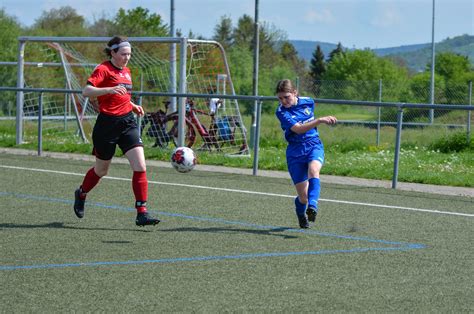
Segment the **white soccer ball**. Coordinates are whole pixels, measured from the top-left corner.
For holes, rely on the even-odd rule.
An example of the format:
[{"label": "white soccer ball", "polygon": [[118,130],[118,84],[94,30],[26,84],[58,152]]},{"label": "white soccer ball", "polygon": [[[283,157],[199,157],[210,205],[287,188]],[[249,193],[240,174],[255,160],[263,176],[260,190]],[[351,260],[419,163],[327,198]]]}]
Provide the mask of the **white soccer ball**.
[{"label": "white soccer ball", "polygon": [[194,168],[196,164],[196,157],[194,152],[191,148],[187,147],[177,147],[173,152],[171,156],[171,163],[174,168],[179,172],[184,173],[189,172],[194,169]]}]

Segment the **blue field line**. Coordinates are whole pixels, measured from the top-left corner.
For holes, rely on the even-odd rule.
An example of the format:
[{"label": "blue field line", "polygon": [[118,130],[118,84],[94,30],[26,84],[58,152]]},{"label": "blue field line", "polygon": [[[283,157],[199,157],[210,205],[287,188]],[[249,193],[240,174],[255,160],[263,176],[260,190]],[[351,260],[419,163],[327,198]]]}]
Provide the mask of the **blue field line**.
[{"label": "blue field line", "polygon": [[[90,262],[84,263],[76,263],[54,264],[15,266],[0,266],[0,270],[36,269],[47,268],[59,268],[89,266],[116,265],[144,264],[155,263],[171,263],[212,260],[243,259],[269,257],[280,257],[296,255],[314,255],[344,253],[352,253],[374,251],[400,251],[426,248],[425,244],[390,241],[363,237],[359,237],[329,233],[305,229],[296,229],[285,227],[279,227],[267,225],[262,225],[245,222],[228,220],[220,218],[187,215],[176,213],[152,211],[162,216],[177,217],[197,221],[201,221],[248,227],[256,229],[273,230],[292,232],[357,241],[384,244],[390,247],[359,248],[340,250],[326,250],[314,251],[292,252],[259,253],[217,256],[190,257],[184,258],[170,258],[153,260],[133,261]],[[25,194],[0,191],[0,196],[12,196],[18,198],[50,202],[69,204],[73,204],[72,200]],[[114,205],[108,205],[100,203],[89,202],[87,206],[92,206],[130,212],[137,209]]]},{"label": "blue field line", "polygon": [[237,259],[247,259],[273,257],[301,256],[308,255],[338,254],[343,253],[357,253],[373,251],[396,251],[414,249],[409,247],[400,248],[398,247],[385,247],[381,248],[357,248],[342,250],[330,250],[308,251],[286,252],[257,253],[233,255],[213,256],[180,257],[174,258],[169,258],[150,260],[111,261],[75,263],[53,264],[32,265],[14,266],[0,266],[0,271],[30,269],[44,269],[59,268],[82,267],[108,266],[113,265],[131,265],[154,264],[161,264],[187,262],[210,261],[215,261]]}]

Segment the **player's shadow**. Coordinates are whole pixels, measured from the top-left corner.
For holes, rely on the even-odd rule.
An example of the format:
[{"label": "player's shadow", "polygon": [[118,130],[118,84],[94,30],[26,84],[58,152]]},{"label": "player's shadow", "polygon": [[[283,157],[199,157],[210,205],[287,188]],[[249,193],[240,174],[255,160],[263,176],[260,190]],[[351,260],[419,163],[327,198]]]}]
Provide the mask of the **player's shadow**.
[{"label": "player's shadow", "polygon": [[148,232],[152,230],[140,229],[134,229],[114,228],[94,227],[90,227],[78,226],[70,224],[66,224],[63,222],[49,222],[51,223],[37,224],[27,224],[5,223],[0,223],[0,231],[3,229],[62,229],[84,230],[105,231],[123,231],[144,232]]},{"label": "player's shadow", "polygon": [[247,233],[256,235],[271,236],[280,237],[286,239],[293,239],[298,238],[298,236],[286,234],[282,233],[288,230],[292,230],[294,228],[282,227],[266,229],[251,229],[235,228],[213,227],[206,228],[188,227],[181,227],[183,228],[165,229],[160,229],[159,232],[198,232],[221,233]]}]

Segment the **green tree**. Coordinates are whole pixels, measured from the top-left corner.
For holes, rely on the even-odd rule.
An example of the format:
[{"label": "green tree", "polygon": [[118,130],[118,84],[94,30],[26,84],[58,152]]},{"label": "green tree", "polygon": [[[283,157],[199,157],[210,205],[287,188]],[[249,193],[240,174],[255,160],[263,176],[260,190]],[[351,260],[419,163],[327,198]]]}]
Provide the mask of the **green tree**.
[{"label": "green tree", "polygon": [[408,77],[406,70],[397,66],[389,59],[376,56],[374,52],[369,50],[356,50],[352,51],[348,51],[343,54],[336,55],[328,65],[325,73],[323,77],[324,80],[343,81],[348,81],[351,83],[344,82],[345,85],[338,85],[336,98],[368,100],[374,100],[378,99],[378,81],[381,79],[388,82],[394,83],[406,81]]},{"label": "green tree", "polygon": [[[436,55],[435,62],[435,69],[436,73],[444,77],[448,81],[459,81],[463,76],[463,74],[469,72],[471,67],[468,57],[453,53],[449,52],[444,52]],[[431,64],[427,64],[427,71],[430,71]]]},{"label": "green tree", "polygon": [[330,63],[334,60],[337,56],[342,55],[345,53],[341,43],[339,42],[336,47],[335,49],[330,52],[329,57],[327,62]]},{"label": "green tree", "polygon": [[298,53],[293,44],[286,40],[281,44],[280,53],[283,63],[289,64],[296,75],[302,78],[306,75],[306,61],[299,57]]},{"label": "green tree", "polygon": [[233,33],[234,43],[238,46],[246,47],[251,49],[254,36],[254,20],[248,15],[244,14],[243,16],[239,18],[236,29],[234,27]]},{"label": "green tree", "polygon": [[223,49],[227,49],[232,45],[233,37],[233,33],[232,35],[233,30],[232,21],[230,17],[226,16],[222,16],[219,23],[215,26],[213,40],[214,40],[220,43],[225,48]]},{"label": "green tree", "polygon": [[115,31],[115,26],[113,21],[109,19],[104,16],[103,16],[94,21],[90,27],[89,25],[89,30],[92,36],[103,37],[109,37],[113,36],[117,33],[119,33]]},{"label": "green tree", "polygon": [[52,9],[49,11],[43,11],[42,15],[35,21],[31,30],[33,34],[38,35],[61,36],[88,36],[89,33],[84,16],[78,15],[75,9],[69,6],[65,6],[57,9]]},{"label": "green tree", "polygon": [[[7,14],[4,9],[0,9],[0,42],[2,42],[2,49],[0,49],[0,60],[13,62],[17,60],[18,44],[17,38],[21,33],[21,27],[16,18],[8,15]],[[16,86],[16,67],[6,66],[0,66],[0,86],[7,86],[12,87]],[[1,94],[0,101],[0,116],[4,113],[9,113],[14,108],[15,94],[13,93],[4,93]]]},{"label": "green tree", "polygon": [[325,59],[324,54],[321,49],[320,45],[317,45],[316,50],[313,52],[311,61],[310,62],[310,75],[314,82],[315,81],[320,81],[322,78],[326,70]]},{"label": "green tree", "polygon": [[15,17],[10,16],[6,13],[4,9],[0,9],[0,40],[2,43],[2,49],[0,49],[0,61],[16,61],[17,54],[18,48],[18,44],[17,37],[20,36],[21,31],[21,27],[19,23]]},{"label": "green tree", "polygon": [[131,37],[138,37],[142,36],[149,37],[167,37],[169,34],[168,26],[164,24],[160,15],[154,13],[150,13],[149,10],[141,7],[137,7],[126,11],[122,8],[119,9],[113,21],[116,35],[123,35]]},{"label": "green tree", "polygon": [[[436,92],[435,103],[460,104],[467,104],[468,86],[471,75],[469,73],[474,73],[471,69],[471,66],[468,57],[450,52],[443,52],[436,55],[435,64],[435,74],[436,72],[435,85],[440,79],[443,83],[443,87],[436,87],[435,92]],[[429,74],[431,69],[431,63],[427,64],[425,73]]]}]

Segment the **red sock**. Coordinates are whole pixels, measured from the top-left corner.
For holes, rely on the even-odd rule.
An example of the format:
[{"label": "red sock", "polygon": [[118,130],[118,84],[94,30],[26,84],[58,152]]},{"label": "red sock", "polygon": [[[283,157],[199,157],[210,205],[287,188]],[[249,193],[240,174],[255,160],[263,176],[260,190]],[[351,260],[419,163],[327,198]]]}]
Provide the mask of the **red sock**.
[{"label": "red sock", "polygon": [[83,193],[87,193],[95,187],[99,181],[101,177],[100,177],[95,173],[94,168],[91,168],[86,174],[83,180],[83,182],[81,188]]},{"label": "red sock", "polygon": [[148,181],[146,175],[146,171],[141,172],[137,171],[134,171],[132,179],[132,186],[136,201],[135,207],[136,207],[138,213],[143,213],[147,211],[146,206],[147,197],[148,191]]}]

